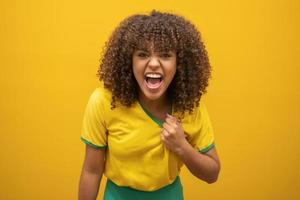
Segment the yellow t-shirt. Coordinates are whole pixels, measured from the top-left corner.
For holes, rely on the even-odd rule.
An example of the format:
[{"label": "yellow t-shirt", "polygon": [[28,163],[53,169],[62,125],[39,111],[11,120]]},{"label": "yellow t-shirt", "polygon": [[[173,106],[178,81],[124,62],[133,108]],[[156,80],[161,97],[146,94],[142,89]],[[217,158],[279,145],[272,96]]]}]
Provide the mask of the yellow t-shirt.
[{"label": "yellow t-shirt", "polygon": [[[115,183],[120,186],[128,186],[135,189],[147,191],[154,191],[172,183],[179,174],[182,163],[180,159],[172,152],[165,147],[161,140],[160,134],[162,128],[159,124],[142,106],[138,101],[129,108],[118,104],[117,107],[111,110],[111,93],[101,85],[93,91],[87,104],[84,114],[81,135],[81,140],[85,143],[95,148],[107,148],[104,175]],[[214,145],[214,140],[213,131],[207,111],[203,102],[200,102],[200,106],[196,108],[193,114],[185,116],[182,122],[183,129],[188,136],[189,143],[199,152],[204,153],[211,149]]]}]

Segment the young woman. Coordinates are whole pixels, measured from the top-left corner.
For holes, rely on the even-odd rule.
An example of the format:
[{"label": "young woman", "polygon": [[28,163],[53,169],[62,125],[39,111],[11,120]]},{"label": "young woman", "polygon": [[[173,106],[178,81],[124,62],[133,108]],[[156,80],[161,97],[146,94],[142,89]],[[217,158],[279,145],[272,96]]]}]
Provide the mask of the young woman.
[{"label": "young woman", "polygon": [[180,169],[184,163],[191,173],[198,178],[208,183],[216,182],[220,169],[220,164],[216,150],[213,131],[209,116],[201,97],[206,91],[211,70],[207,54],[199,32],[194,25],[184,18],[175,14],[153,11],[148,15],[137,14],[127,18],[115,29],[106,46],[98,72],[100,84],[92,93],[88,102],[84,115],[81,139],[86,145],[86,153],[79,185],[79,200],[96,199],[103,172],[107,178],[104,200],[146,200],[150,199],[161,200],[169,199],[174,200],[183,200],[183,189],[179,177]]}]

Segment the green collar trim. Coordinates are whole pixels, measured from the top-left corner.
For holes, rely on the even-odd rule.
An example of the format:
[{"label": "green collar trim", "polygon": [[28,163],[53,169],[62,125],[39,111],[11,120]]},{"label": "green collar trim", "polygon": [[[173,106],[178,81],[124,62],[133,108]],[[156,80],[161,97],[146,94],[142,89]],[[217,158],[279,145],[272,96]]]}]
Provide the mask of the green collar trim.
[{"label": "green collar trim", "polygon": [[[157,124],[161,127],[162,127],[163,124],[165,122],[158,119],[149,112],[142,104],[138,99],[138,102],[146,114]],[[172,107],[172,103],[171,105],[171,109],[173,112]]]}]

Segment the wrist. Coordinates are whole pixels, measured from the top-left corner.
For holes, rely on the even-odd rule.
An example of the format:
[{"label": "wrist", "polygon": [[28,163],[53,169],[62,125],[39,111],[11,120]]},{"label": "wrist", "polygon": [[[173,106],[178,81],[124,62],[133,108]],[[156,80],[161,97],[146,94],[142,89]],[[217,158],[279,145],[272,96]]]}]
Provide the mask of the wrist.
[{"label": "wrist", "polygon": [[176,153],[179,157],[184,157],[190,149],[191,147],[192,149],[192,147],[188,141],[186,140],[184,140],[184,141],[180,148],[179,147]]}]

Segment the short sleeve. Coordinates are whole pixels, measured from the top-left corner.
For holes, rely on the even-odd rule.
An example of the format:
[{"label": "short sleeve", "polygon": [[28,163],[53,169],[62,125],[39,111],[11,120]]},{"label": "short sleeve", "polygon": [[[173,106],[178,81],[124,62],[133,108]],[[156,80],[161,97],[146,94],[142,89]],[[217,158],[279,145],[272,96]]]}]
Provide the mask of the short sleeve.
[{"label": "short sleeve", "polygon": [[97,149],[102,148],[106,148],[107,146],[107,139],[106,128],[104,118],[103,94],[102,94],[100,88],[96,88],[91,94],[87,104],[85,110],[83,118],[81,134],[81,140],[86,144],[92,147]]},{"label": "short sleeve", "polygon": [[204,103],[202,101],[199,106],[196,110],[196,117],[195,121],[197,125],[200,125],[200,128],[198,132],[195,136],[194,141],[195,147],[199,152],[204,153],[208,152],[210,150],[214,147],[214,134],[212,126],[208,112],[206,107]]}]

